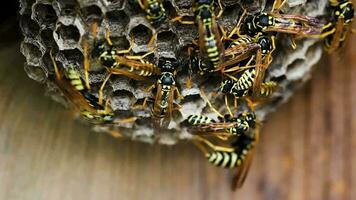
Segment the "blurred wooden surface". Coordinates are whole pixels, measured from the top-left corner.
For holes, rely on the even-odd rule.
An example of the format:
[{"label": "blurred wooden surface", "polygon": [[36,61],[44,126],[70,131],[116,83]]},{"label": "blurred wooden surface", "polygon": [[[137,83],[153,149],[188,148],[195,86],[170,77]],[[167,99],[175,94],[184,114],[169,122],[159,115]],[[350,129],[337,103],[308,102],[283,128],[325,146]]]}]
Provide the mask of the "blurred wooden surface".
[{"label": "blurred wooden surface", "polygon": [[342,58],[333,58],[325,57],[313,75],[313,80],[300,89],[288,104],[282,106],[277,113],[272,114],[265,125],[259,147],[249,175],[243,189],[234,193],[229,190],[230,175],[227,171],[211,166],[195,148],[188,144],[182,144],[172,147],[154,146],[117,140],[105,135],[88,132],[87,127],[71,120],[68,113],[59,105],[43,95],[43,87],[25,76],[22,66],[23,60],[16,45],[0,52],[0,112],[0,200],[34,200],[101,199],[106,200],[123,199],[162,200],[185,199],[296,200],[347,200],[356,199],[356,40],[348,45],[347,50]]}]

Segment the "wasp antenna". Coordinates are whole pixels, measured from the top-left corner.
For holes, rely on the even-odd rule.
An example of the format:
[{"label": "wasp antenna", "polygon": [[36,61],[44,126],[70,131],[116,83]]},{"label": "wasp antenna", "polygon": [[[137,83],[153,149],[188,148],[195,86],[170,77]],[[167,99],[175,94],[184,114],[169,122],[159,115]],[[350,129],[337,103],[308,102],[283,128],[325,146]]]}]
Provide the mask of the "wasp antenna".
[{"label": "wasp antenna", "polygon": [[99,92],[99,99],[98,101],[101,106],[103,104],[103,100],[104,96],[103,98],[104,94],[103,96],[105,86],[108,81],[110,78],[112,73],[109,73],[105,79],[104,80],[100,88],[98,94]]}]

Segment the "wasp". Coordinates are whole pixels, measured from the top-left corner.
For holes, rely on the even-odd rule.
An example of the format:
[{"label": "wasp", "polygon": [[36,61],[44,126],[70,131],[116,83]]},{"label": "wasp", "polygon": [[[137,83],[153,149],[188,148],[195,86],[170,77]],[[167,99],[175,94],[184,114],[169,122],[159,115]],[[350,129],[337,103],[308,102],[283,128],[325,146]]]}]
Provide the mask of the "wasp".
[{"label": "wasp", "polygon": [[226,107],[229,113],[224,115],[215,108],[202,90],[201,96],[207,103],[211,110],[217,114],[217,121],[207,116],[201,115],[192,115],[188,116],[187,120],[189,129],[192,134],[198,135],[211,136],[215,136],[221,139],[227,138],[231,136],[239,136],[246,133],[255,127],[256,117],[254,111],[245,111],[241,113],[235,117],[228,104],[227,99],[225,99]]},{"label": "wasp", "polygon": [[[252,38],[253,37],[246,36],[240,37],[232,41],[226,51],[226,55],[232,56],[231,59],[221,64],[221,72],[232,79],[238,82],[241,81],[248,81],[248,87],[251,87],[250,83],[252,83],[253,92],[256,96],[260,91],[262,82],[264,78],[266,70],[272,61],[272,54],[275,49],[275,41],[274,36],[268,35],[261,33],[256,36]],[[235,74],[247,69],[251,69],[242,75],[242,79],[238,79],[228,74]],[[251,70],[252,66],[250,65],[254,62],[255,70]],[[242,61],[249,59],[245,65],[242,64]],[[255,79],[251,82],[251,77]],[[238,52],[237,57],[234,53]],[[248,72],[252,72],[251,74]]]},{"label": "wasp", "polygon": [[50,55],[53,65],[55,73],[55,83],[63,93],[68,100],[77,108],[83,117],[93,123],[114,123],[114,114],[107,104],[105,108],[97,103],[98,99],[94,96],[86,89],[78,71],[75,70],[73,66],[69,66],[69,70],[60,71],[55,60],[53,56],[52,51],[50,51]]},{"label": "wasp", "polygon": [[[214,0],[195,0],[194,9],[195,21],[184,21],[181,16],[174,18],[173,21],[177,21],[183,24],[197,24],[198,28],[199,36],[199,49],[200,55],[203,59],[205,65],[201,65],[205,68],[201,68],[202,72],[208,71],[211,72],[217,69],[224,53],[224,49],[221,42],[221,37],[218,26],[216,20],[217,16],[215,16],[214,9]],[[218,2],[220,7],[220,11],[218,17],[222,12],[222,6],[220,0]]]},{"label": "wasp", "polygon": [[129,48],[124,50],[119,50],[115,49],[109,35],[109,30],[106,30],[105,38],[105,42],[98,42],[92,52],[93,57],[97,58],[98,62],[107,68],[110,73],[115,74],[121,74],[129,77],[136,80],[145,80],[145,77],[149,76],[158,75],[160,74],[160,69],[153,64],[143,59],[154,52],[149,52],[141,56],[136,55],[130,56],[132,55],[126,55],[131,52],[132,46],[132,41]]},{"label": "wasp", "polygon": [[246,177],[250,167],[254,154],[255,148],[258,142],[259,138],[259,131],[256,130],[255,132],[250,134],[246,134],[234,139],[229,146],[221,145],[217,145],[206,139],[199,136],[195,136],[195,140],[194,142],[199,149],[204,153],[207,160],[214,165],[218,167],[224,168],[237,169],[232,183],[232,188],[235,189],[241,187]]},{"label": "wasp", "polygon": [[100,88],[99,93],[99,103],[102,104],[103,95],[103,91],[108,80],[110,79],[111,75],[123,75],[138,81],[143,81],[147,80],[147,77],[157,75],[161,73],[160,69],[154,64],[143,59],[154,52],[152,51],[147,53],[143,55],[127,55],[131,52],[132,46],[132,41],[128,49],[120,50],[115,49],[112,42],[110,38],[110,33],[107,28],[105,35],[105,41],[97,42],[92,52],[92,57],[96,58],[99,63],[105,67],[109,74],[107,75]]},{"label": "wasp", "polygon": [[310,16],[296,15],[284,14],[280,14],[279,10],[282,8],[286,1],[287,0],[275,0],[271,13],[263,12],[253,15],[248,16],[243,24],[243,31],[247,33],[248,35],[253,36],[261,32],[274,32],[285,33],[295,35],[299,37],[312,37],[318,35],[322,32],[322,24],[319,19]]},{"label": "wasp", "polygon": [[330,8],[332,12],[330,20],[323,28],[323,32],[320,37],[325,38],[324,45],[328,52],[332,52],[341,47],[342,47],[348,35],[352,30],[351,25],[354,19],[354,7],[352,1],[344,0],[329,0]]},{"label": "wasp", "polygon": [[152,87],[150,89],[156,88],[156,94],[152,110],[152,114],[156,121],[161,121],[162,118],[164,118],[163,125],[164,126],[168,125],[172,116],[173,106],[173,102],[176,94],[180,99],[180,95],[181,96],[178,89],[176,85],[175,76],[177,67],[177,63],[169,59],[161,58],[160,57],[158,65],[161,70],[161,75],[158,79],[156,84]]},{"label": "wasp", "polygon": [[[221,85],[219,90],[224,93],[233,95],[236,98],[241,98],[250,95],[251,91],[251,88],[252,90],[254,85],[256,74],[256,70],[255,68],[252,68],[245,70],[242,74],[237,80],[229,79],[222,81]],[[269,82],[265,82],[261,83],[261,87],[260,91],[258,95],[262,96],[266,96],[265,97],[270,95],[276,90],[278,86],[276,82],[272,81],[267,81]]]},{"label": "wasp", "polygon": [[161,23],[167,18],[166,13],[166,12],[162,3],[162,0],[137,0],[137,1],[140,6],[146,13],[146,17],[153,25],[157,25]]},{"label": "wasp", "polygon": [[232,117],[231,115],[224,115],[224,117],[218,117],[219,123],[209,117],[201,115],[192,115],[188,116],[187,121],[190,125],[190,131],[195,134],[200,135],[213,135],[217,136],[221,135],[226,136],[240,136],[248,131],[255,126],[255,120],[256,118],[254,112],[245,112],[240,114],[236,117]]}]

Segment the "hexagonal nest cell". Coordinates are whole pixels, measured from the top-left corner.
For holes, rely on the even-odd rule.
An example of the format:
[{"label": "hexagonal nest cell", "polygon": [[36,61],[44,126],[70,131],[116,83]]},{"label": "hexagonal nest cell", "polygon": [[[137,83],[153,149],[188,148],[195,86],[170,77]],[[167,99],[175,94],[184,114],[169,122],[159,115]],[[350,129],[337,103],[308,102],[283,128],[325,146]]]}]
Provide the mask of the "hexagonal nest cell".
[{"label": "hexagonal nest cell", "polygon": [[[116,135],[119,133],[126,137],[146,142],[155,142],[167,144],[173,144],[180,140],[192,137],[186,127],[181,125],[190,114],[202,114],[216,118],[203,97],[202,90],[214,104],[221,113],[226,111],[222,95],[214,95],[220,86],[221,80],[221,75],[208,74],[203,76],[197,74],[189,75],[190,60],[187,49],[192,45],[192,41],[198,39],[198,31],[196,25],[187,25],[171,21],[179,15],[194,19],[193,0],[163,0],[163,5],[168,16],[161,23],[152,25],[146,17],[146,14],[134,0],[20,0],[20,24],[24,37],[24,41],[20,48],[26,59],[25,70],[29,77],[46,85],[53,98],[60,102],[67,102],[53,80],[54,72],[51,55],[59,67],[67,70],[73,66],[79,73],[84,83],[88,82],[91,87],[87,94],[93,99],[98,99],[102,95],[103,101],[109,104],[116,117],[122,121],[126,117],[136,118],[133,122],[113,124],[94,124],[94,129]],[[158,76],[153,76],[144,81],[139,81],[126,77],[122,71],[117,72],[109,77],[109,71],[93,56],[99,43],[104,40],[108,34],[113,46],[112,50],[118,51],[131,48],[127,56],[136,56],[135,62],[149,62],[157,66],[159,58],[164,57],[177,60],[180,64],[176,76],[176,86],[182,95],[182,99],[175,99],[173,105],[174,109],[171,122],[167,127],[161,128],[157,131],[152,122],[152,109],[157,89],[147,90],[156,83]],[[276,80],[280,88],[271,98],[271,103],[258,108],[257,113],[260,120],[291,96],[297,82],[305,81],[313,66],[319,59],[322,53],[321,47],[316,40],[308,39],[298,41],[297,50],[291,50],[289,38],[277,36],[277,49],[274,53],[273,62],[270,66],[266,75],[266,80]],[[242,12],[242,8],[246,8],[250,12],[254,13],[264,10],[268,11],[272,6],[273,1],[258,0],[254,1],[232,0],[221,0],[223,12],[217,23],[229,31],[236,25]],[[297,13],[316,17],[323,15],[328,1],[311,0],[302,6],[303,1],[289,1],[282,12]],[[88,66],[89,74],[84,70],[84,66]],[[193,81],[192,86],[188,86],[189,79]],[[216,6],[216,14],[220,9]],[[86,41],[89,46],[83,46]]]}]

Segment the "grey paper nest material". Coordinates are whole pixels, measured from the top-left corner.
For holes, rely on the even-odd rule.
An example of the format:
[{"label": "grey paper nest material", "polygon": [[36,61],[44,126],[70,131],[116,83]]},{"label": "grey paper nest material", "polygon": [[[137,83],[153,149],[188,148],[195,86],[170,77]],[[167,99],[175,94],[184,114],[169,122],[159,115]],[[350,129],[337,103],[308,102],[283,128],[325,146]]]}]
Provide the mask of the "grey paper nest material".
[{"label": "grey paper nest material", "polygon": [[[154,29],[146,19],[144,13],[135,5],[126,0],[21,0],[20,15],[20,24],[25,37],[20,49],[26,58],[25,70],[29,77],[39,82],[46,84],[50,95],[58,101],[66,103],[64,98],[49,77],[53,75],[53,69],[49,55],[50,48],[56,53],[56,58],[59,64],[65,68],[70,64],[83,65],[83,52],[82,41],[90,32],[90,23],[94,21],[99,22],[98,37],[102,38],[106,27],[110,28],[112,41],[118,46],[127,47],[132,35],[134,39],[133,53],[145,52],[149,50],[148,42],[153,34],[157,33],[157,39],[154,44],[156,48],[154,55],[151,59],[156,60],[160,57],[172,57],[179,60],[182,68],[188,65],[188,58],[185,47],[193,40],[197,38],[197,29],[191,26],[165,22]],[[194,77],[194,88],[188,89],[184,87],[188,77],[186,72],[183,70],[176,75],[180,91],[185,98],[179,104],[183,107],[175,114],[169,129],[158,132],[153,131],[150,118],[151,114],[149,107],[145,110],[130,110],[133,104],[153,95],[144,90],[151,84],[138,83],[122,76],[116,76],[111,78],[105,90],[105,96],[111,98],[111,105],[117,115],[122,117],[135,116],[139,118],[134,124],[127,124],[123,127],[98,125],[94,128],[99,131],[109,132],[113,130],[118,130],[126,136],[135,139],[148,142],[156,141],[166,144],[173,144],[180,139],[189,138],[190,136],[186,129],[179,124],[190,114],[210,114],[206,103],[201,96],[199,88],[203,87],[206,92],[217,91],[220,83],[212,77]],[[279,37],[274,59],[267,75],[267,80],[277,80],[281,88],[273,97],[271,103],[259,109],[257,114],[261,119],[292,95],[295,88],[309,78],[312,66],[320,59],[323,50],[316,40],[305,40],[298,42],[298,49],[292,51],[288,37]],[[297,6],[306,2],[302,0],[290,0],[285,9],[290,13],[298,13],[313,16],[322,16],[328,0],[311,0],[303,6]],[[234,0],[222,0],[224,7],[224,13],[218,22],[230,30],[235,25],[241,12],[241,2]],[[192,0],[165,0],[164,5],[169,17],[180,15],[192,15]],[[106,75],[106,71],[99,65],[94,63],[91,67],[90,81],[94,89],[93,93],[97,96],[97,91]],[[265,1],[254,1],[254,3],[244,3],[250,10],[258,12],[262,9],[270,9],[271,5],[266,5]],[[83,72],[82,68],[77,68]]]}]

